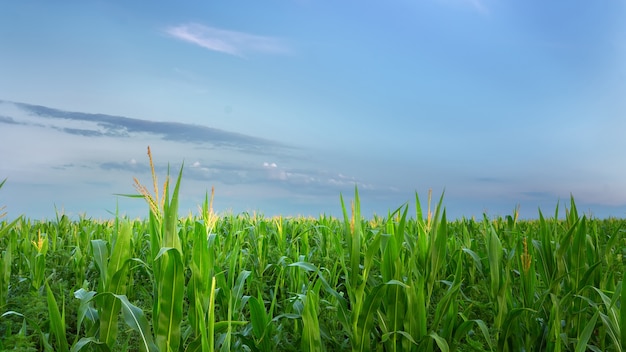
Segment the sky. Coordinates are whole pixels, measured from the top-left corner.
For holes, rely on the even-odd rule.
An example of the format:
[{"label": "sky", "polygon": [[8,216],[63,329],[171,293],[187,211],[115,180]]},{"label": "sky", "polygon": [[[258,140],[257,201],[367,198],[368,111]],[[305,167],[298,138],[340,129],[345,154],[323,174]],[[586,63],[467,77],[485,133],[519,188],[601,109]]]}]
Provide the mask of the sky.
[{"label": "sky", "polygon": [[429,189],[442,201],[449,218],[510,215],[518,206],[521,218],[537,218],[539,209],[548,216],[574,198],[579,211],[598,217],[626,215],[626,1],[532,0],[523,1],[485,0],[353,1],[280,0],[235,2],[199,1],[46,1],[3,1],[0,22],[0,180],[8,178],[0,193],[0,203],[11,217],[54,218],[57,213],[103,219],[117,212],[133,217],[144,217],[149,210],[142,201],[118,195],[135,193],[133,177],[151,185],[147,149],[150,145],[160,183],[183,168],[180,215],[195,213],[205,194],[215,187],[214,209],[223,213],[257,212],[266,215],[341,215],[340,194],[349,202],[357,186],[364,216],[382,215],[408,204],[413,214],[417,193],[425,208]]}]

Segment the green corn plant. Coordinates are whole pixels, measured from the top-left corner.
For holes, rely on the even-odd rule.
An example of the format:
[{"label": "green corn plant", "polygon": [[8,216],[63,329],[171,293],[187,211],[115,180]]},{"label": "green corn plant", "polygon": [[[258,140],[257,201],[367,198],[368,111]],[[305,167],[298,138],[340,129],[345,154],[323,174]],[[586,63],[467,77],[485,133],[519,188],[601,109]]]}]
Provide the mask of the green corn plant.
[{"label": "green corn plant", "polygon": [[30,267],[31,275],[31,283],[33,288],[37,290],[42,287],[45,276],[46,266],[46,256],[48,251],[49,243],[48,239],[46,234],[42,234],[39,231],[37,240],[31,242],[33,247],[36,251],[31,259],[31,269]]},{"label": "green corn plant", "polygon": [[537,323],[537,311],[535,310],[540,303],[544,300],[543,295],[545,291],[538,288],[538,283],[533,250],[533,247],[528,245],[528,237],[526,236],[518,241],[519,262],[518,260],[519,285],[520,295],[517,299],[521,308],[513,309],[517,311],[509,314],[509,318],[512,316],[518,316],[527,332],[522,336],[517,336],[521,340],[520,344],[528,351],[536,349],[539,341],[541,341],[542,329]]},{"label": "green corn plant", "polygon": [[[553,218],[544,218],[540,211],[538,221],[517,221],[517,209],[512,216],[449,221],[441,200],[431,213],[431,192],[423,211],[416,193],[416,218],[409,217],[407,204],[384,216],[362,219],[358,190],[350,211],[342,200],[343,220],[324,215],[316,219],[281,217],[268,219],[257,213],[217,217],[207,193],[199,216],[166,216],[175,212],[177,192],[169,190],[166,186],[149,192],[136,181],[138,192],[150,205],[149,218],[130,221],[116,216],[114,221],[99,221],[82,217],[76,222],[59,213],[53,221],[22,219],[7,231],[5,222],[0,222],[1,287],[7,298],[0,321],[0,349],[14,347],[9,341],[20,335],[41,350],[100,351],[120,350],[237,351],[295,350],[464,351],[468,350],[529,351],[607,351],[624,349],[624,247],[624,219],[599,220],[579,214],[572,199],[567,207],[565,219]],[[23,317],[15,311],[26,293],[41,300],[43,313],[28,306]],[[72,288],[77,301],[69,306],[53,295],[58,287]],[[35,274],[38,257],[48,242],[45,258],[45,275]],[[67,347],[58,336],[66,334]]]},{"label": "green corn plant", "polygon": [[619,294],[620,307],[619,316],[619,320],[616,321],[618,322],[620,331],[619,340],[622,348],[626,348],[626,269],[622,273],[621,290],[617,291]]},{"label": "green corn plant", "polygon": [[425,276],[421,275],[417,275],[408,282],[408,288],[406,289],[407,301],[407,313],[409,313],[405,322],[405,329],[414,341],[418,342],[422,341],[427,337],[428,331],[428,308],[429,304],[426,300],[426,287]]},{"label": "green corn plant", "polygon": [[212,235],[217,218],[213,211],[213,206],[214,188],[211,194],[211,200],[209,201],[207,193],[201,212],[202,222],[196,222],[192,241],[193,245],[190,264],[191,276],[187,289],[189,304],[189,319],[190,327],[193,331],[194,341],[190,342],[191,347],[187,350],[200,347],[207,342],[207,338],[214,338],[206,335],[206,315],[209,309],[211,292],[211,282],[206,278],[214,277],[214,253],[209,247],[209,243],[208,238]]},{"label": "green corn plant", "polygon": [[[336,301],[337,315],[340,323],[349,334],[351,333],[350,327],[352,323],[348,319],[347,303],[341,294],[331,287],[320,269],[310,262],[298,261],[287,266],[301,271],[315,274],[316,280],[309,277],[308,286],[305,294],[299,294],[295,305],[299,307],[294,314],[285,314],[277,316],[275,319],[283,316],[299,318],[307,321],[305,326],[303,326],[303,334],[305,329],[312,329],[313,326],[318,326],[320,331],[320,340],[322,326],[318,324],[320,320],[314,321],[312,315],[313,311],[305,312],[306,308],[311,309],[319,304],[321,288],[331,296]],[[324,345],[317,344],[317,332],[311,331],[307,332],[306,342],[301,340],[301,348],[315,350],[319,348],[324,349]],[[315,300],[317,304],[306,307],[307,303],[307,299]],[[313,297],[306,298],[307,294],[316,295]],[[270,315],[272,309],[270,307]],[[304,301],[303,305],[301,301]]]},{"label": "green corn plant", "polygon": [[485,229],[485,239],[490,276],[489,285],[489,290],[491,301],[495,303],[495,309],[496,315],[494,328],[501,329],[507,313],[506,291],[507,287],[506,276],[503,272],[502,264],[503,258],[503,248],[499,237],[494,228],[485,215],[484,219]]},{"label": "green corn plant", "polygon": [[319,309],[319,294],[321,286],[321,282],[318,280],[312,289],[307,290],[303,309],[302,318],[303,328],[301,342],[301,351],[314,352],[324,351],[320,331],[320,327],[318,319]]},{"label": "green corn plant", "polygon": [[[457,340],[464,336],[465,329],[460,329],[462,322],[459,315],[459,303],[458,298],[461,286],[463,280],[462,269],[461,251],[457,251],[456,266],[456,271],[453,277],[453,281],[448,283],[449,287],[443,296],[439,301],[436,308],[434,318],[432,322],[432,327],[438,331],[439,336],[446,341],[450,351],[455,351],[458,344]],[[464,326],[470,328],[469,323]],[[458,334],[455,339],[455,333]]]},{"label": "green corn plant", "polygon": [[[285,282],[289,280],[285,273],[287,268],[286,257],[282,256],[277,263],[268,266],[274,269],[272,280],[275,284],[265,289],[270,291],[269,309],[266,309],[263,291],[259,288],[257,293],[257,297],[252,296],[248,298],[248,303],[250,310],[250,322],[252,326],[252,333],[253,339],[252,343],[254,347],[262,351],[269,350],[276,347],[271,334],[276,332],[274,325],[274,313],[279,302],[279,299],[285,286]],[[274,222],[280,224],[279,231],[282,231],[283,220],[281,218],[279,222]],[[297,262],[289,265],[289,267],[298,265]],[[278,253],[284,253],[285,246],[282,251]],[[324,287],[329,288],[329,284]],[[278,247],[282,245],[277,243]],[[313,268],[308,269],[313,270]]]},{"label": "green corn plant", "polygon": [[230,274],[228,279],[224,276],[224,272],[219,273],[216,277],[216,286],[220,289],[220,293],[224,295],[222,299],[222,306],[226,308],[226,318],[221,322],[226,331],[223,336],[223,342],[220,348],[221,351],[232,351],[236,346],[234,335],[235,333],[235,328],[241,325],[247,324],[247,321],[241,320],[243,317],[243,308],[245,303],[244,286],[246,281],[250,275],[252,271],[242,270],[237,276]]},{"label": "green corn plant", "polygon": [[[351,309],[350,315],[351,325],[349,335],[353,351],[366,351],[371,349],[371,333],[374,326],[374,320],[377,315],[382,301],[386,294],[389,287],[395,286],[408,287],[405,283],[397,280],[392,280],[372,286],[369,284],[370,274],[381,249],[382,236],[380,232],[374,232],[370,229],[364,230],[361,216],[358,190],[355,186],[355,196],[352,206],[351,216],[349,217],[342,197],[340,198],[344,217],[344,239],[348,246],[349,267],[341,257],[343,273],[347,278],[345,282]],[[362,264],[361,262],[361,253],[364,253]],[[339,312],[343,314],[341,308]]]},{"label": "green corn plant", "polygon": [[416,227],[415,231],[417,236],[414,257],[415,255],[415,262],[414,264],[415,270],[421,270],[424,274],[429,251],[429,237],[428,235],[430,231],[432,221],[431,204],[432,191],[430,189],[428,193],[427,215],[425,219],[419,196],[417,192],[415,194],[415,202],[416,212],[415,216],[416,222]]},{"label": "green corn plant", "polygon": [[624,228],[624,222],[617,219],[608,219],[602,223],[602,228],[598,230],[598,237],[600,244],[598,245],[600,252],[598,256],[603,259],[606,265],[606,270],[600,275],[599,282],[595,286],[604,288],[608,290],[615,290],[616,281],[620,279],[619,274],[623,270],[624,264],[624,258],[626,258],[626,243],[624,234],[626,231]]},{"label": "green corn plant", "polygon": [[0,253],[0,314],[4,313],[7,305],[8,295],[10,287],[10,280],[12,268],[12,248],[10,247]]},{"label": "green corn plant", "polygon": [[[93,303],[93,297],[98,293],[95,291],[89,291],[83,287],[74,292],[74,297],[80,301],[76,317],[77,321],[76,325],[77,329],[77,336],[85,335],[80,340],[86,339],[102,346],[108,348],[105,342],[100,341],[97,337],[97,333],[99,328],[99,314]],[[82,346],[85,342],[80,342]],[[79,342],[77,341],[74,345],[75,345]]]},{"label": "green corn plant", "polygon": [[611,297],[610,295],[598,288],[594,287],[591,288],[599,295],[602,304],[591,303],[597,310],[596,316],[598,315],[607,332],[612,344],[605,348],[617,351],[624,351],[626,348],[626,340],[624,324],[626,319],[624,314],[626,310],[623,303],[626,296],[626,285],[624,285],[624,279],[626,279],[626,270],[621,281],[617,286]]},{"label": "green corn plant", "polygon": [[151,233],[151,246],[154,280],[153,326],[157,348],[161,351],[178,351],[182,339],[181,324],[183,317],[183,306],[185,285],[183,255],[182,248],[177,229],[178,194],[184,165],[182,165],[173,191],[170,196],[169,183],[169,171],[163,189],[163,196],[159,200],[159,188],[151,152],[148,146],[148,153],[154,189],[154,196],[135,178],[135,186],[141,197],[145,199],[150,209],[149,218]]},{"label": "green corn plant", "polygon": [[[87,291],[83,287],[74,293],[75,297],[81,300],[79,311],[78,313],[79,325],[86,319],[91,323],[91,326],[98,326],[98,311],[92,307],[92,300],[102,300],[102,298],[110,298],[114,300],[116,305],[120,306],[121,315],[127,326],[137,333],[139,342],[138,345],[141,351],[155,352],[159,351],[154,342],[149,323],[142,310],[138,307],[132,304],[125,295],[120,295],[109,292],[96,293],[95,291]],[[77,352],[87,347],[91,347],[99,351],[110,351],[109,345],[92,335],[88,337],[83,337],[72,345],[71,352]]]},{"label": "green corn plant", "polygon": [[[384,315],[381,314],[384,319],[382,340],[387,340],[385,346],[389,351],[406,350],[410,350],[415,341],[408,332],[404,331],[407,312],[407,293],[405,289],[396,285],[388,288],[385,297],[382,302],[382,307],[384,311]],[[407,274],[405,269],[403,244],[405,243],[405,231],[406,217],[408,210],[408,206],[405,206],[403,211],[401,207],[388,216],[388,220],[386,224],[387,235],[383,238],[384,244],[384,248],[381,260],[381,272],[383,281],[388,282],[392,280],[396,280],[401,282],[405,280],[403,276]],[[394,223],[393,219],[397,214],[398,219]]]},{"label": "green corn plant", "polygon": [[427,346],[434,340],[440,348],[448,343],[435,332],[429,333],[426,318],[431,309],[432,296],[439,284],[440,280],[445,279],[447,274],[443,268],[447,259],[448,245],[448,225],[443,207],[444,191],[441,195],[433,213],[431,209],[432,190],[429,190],[428,195],[426,218],[424,215],[418,193],[415,194],[416,214],[415,232],[416,242],[412,247],[413,251],[410,269],[414,278],[411,285],[416,287],[412,291],[415,296],[410,299],[415,310],[417,318],[411,325],[412,329],[411,334],[418,343],[425,338],[429,338]]},{"label": "green corn plant", "polygon": [[544,217],[541,211],[539,211],[538,238],[532,242],[537,254],[538,267],[537,267],[539,275],[544,286],[551,292],[556,292],[558,289],[558,281],[556,280],[558,276],[556,258],[555,259],[556,246],[554,225],[550,224]]},{"label": "green corn plant", "polygon": [[[101,276],[99,291],[102,293],[107,292],[117,295],[125,295],[128,279],[128,267],[131,256],[131,228],[129,223],[124,221],[121,225],[116,237],[114,239],[113,247],[109,257],[108,243],[103,240],[92,240],[94,259],[100,270]],[[100,341],[104,342],[111,349],[116,341],[118,333],[118,317],[122,307],[122,302],[113,295],[100,295],[96,301],[97,303],[100,323],[99,332]]]},{"label": "green corn plant", "polygon": [[[13,255],[16,245],[16,233],[12,232],[4,250],[0,254],[0,314],[4,313],[7,305],[9,292],[11,285],[11,277],[13,261]],[[0,231],[4,233],[0,238],[4,238],[5,234],[9,232],[7,227],[14,226],[10,224],[3,227]]]},{"label": "green corn plant", "polygon": [[[0,318],[14,317],[18,317],[22,319],[21,329],[17,334],[24,336],[29,327],[35,330],[35,334],[39,339],[41,346],[45,352],[51,352],[55,351],[54,347],[50,343],[50,333],[45,333],[38,321],[30,318],[18,312],[14,311],[7,311],[0,316]],[[48,316],[50,316],[50,312],[48,312]]]},{"label": "green corn plant", "polygon": [[244,217],[229,216],[220,228],[215,230],[219,232],[224,231],[224,236],[212,236],[209,240],[209,250],[216,250],[215,265],[215,290],[213,294],[214,306],[220,306],[220,314],[216,314],[213,319],[216,334],[215,339],[220,341],[216,345],[216,349],[227,351],[238,349],[241,342],[237,337],[237,330],[240,326],[248,324],[245,318],[244,308],[248,296],[245,291],[245,285],[252,272],[245,269],[246,259],[244,250],[246,238],[243,234],[246,232],[247,222]]},{"label": "green corn plant", "polygon": [[60,311],[53,293],[47,282],[45,284],[49,315],[50,325],[51,330],[56,340],[56,351],[65,352],[69,352],[69,346],[66,333],[65,313],[64,304],[62,309]]},{"label": "green corn plant", "polygon": [[[13,252],[16,247],[16,233],[13,233],[8,237],[9,232],[22,217],[18,217],[8,224],[1,220],[7,215],[5,210],[7,206],[0,206],[0,241],[9,237],[5,248],[0,254],[0,314],[4,313],[7,303],[13,259]],[[5,179],[0,182],[0,190],[7,180]]]},{"label": "green corn plant", "polygon": [[[365,290],[369,268],[367,265],[363,265],[363,271],[360,270],[361,262],[361,250],[362,234],[360,208],[360,202],[357,190],[355,186],[355,197],[351,207],[351,216],[348,216],[347,210],[342,196],[340,198],[344,220],[344,240],[347,245],[349,262],[346,266],[343,256],[342,259],[344,274],[347,279],[345,283],[351,308],[351,328],[350,335],[353,352],[369,348],[369,346],[365,347],[364,344],[369,336],[369,330],[366,335],[364,332],[364,326],[359,326],[359,317],[365,301]],[[366,261],[371,264],[377,245],[372,245],[369,252],[365,256]],[[367,321],[369,317],[366,311],[362,320]],[[380,241],[380,235],[377,240]]]},{"label": "green corn plant", "polygon": [[[462,262],[458,261],[456,273],[444,269],[443,262],[449,261],[448,252],[452,250],[458,251],[453,237],[448,237],[449,232],[446,221],[445,210],[441,211],[441,198],[434,217],[430,211],[431,192],[429,194],[428,217],[415,227],[407,227],[407,207],[400,213],[401,208],[388,216],[387,232],[391,234],[386,240],[381,265],[383,282],[405,282],[409,285],[391,285],[387,287],[387,297],[383,300],[382,305],[385,314],[381,314],[381,320],[386,320],[381,326],[384,333],[382,337],[383,341],[388,340],[386,346],[389,351],[431,350],[434,342],[439,348],[454,350],[454,338],[462,338],[462,331],[467,331],[466,327],[471,327],[472,321],[462,325],[463,329],[456,329],[461,320],[453,312],[458,310],[456,298],[460,288],[462,274],[460,270]],[[448,282],[437,278],[454,274],[455,284],[443,297],[436,309],[435,319],[428,324],[427,320],[431,307],[429,296],[439,289],[437,283]],[[420,243],[432,246],[420,260],[418,256]],[[417,204],[418,214],[421,214],[421,207]],[[437,269],[436,275],[432,269]],[[458,332],[453,337],[452,332]],[[396,220],[392,221],[395,213]]]},{"label": "green corn plant", "polygon": [[248,299],[248,303],[250,310],[250,322],[252,326],[252,334],[254,338],[254,347],[260,350],[269,350],[272,348],[271,343],[271,337],[269,335],[271,320],[269,315],[263,303],[262,293],[260,291],[257,298],[253,296]]},{"label": "green corn plant", "polygon": [[[427,247],[430,257],[426,264],[427,288],[427,301],[430,301],[437,282],[445,277],[443,267],[445,265],[447,248],[447,241],[448,235],[447,224],[445,209],[442,209],[443,199],[443,192],[436,207],[434,216],[429,218],[429,222],[426,231],[429,242]],[[429,205],[429,215],[430,213],[430,204]]]},{"label": "green corn plant", "polygon": [[211,286],[209,302],[208,315],[207,334],[203,335],[202,344],[203,350],[214,351],[215,349],[215,305],[216,283],[216,279],[213,275],[211,282]]}]

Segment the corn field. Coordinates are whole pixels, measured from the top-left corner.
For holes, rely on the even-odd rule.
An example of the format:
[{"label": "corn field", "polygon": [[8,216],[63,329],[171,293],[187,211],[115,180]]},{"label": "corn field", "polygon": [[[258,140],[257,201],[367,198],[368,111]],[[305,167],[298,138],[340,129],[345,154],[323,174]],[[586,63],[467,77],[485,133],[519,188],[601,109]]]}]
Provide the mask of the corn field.
[{"label": "corn field", "polygon": [[625,221],[620,219],[594,219],[578,213],[573,198],[566,207],[565,219],[558,219],[558,205],[553,217],[538,213],[538,220],[520,221],[516,212],[507,217],[447,220],[442,197],[431,206],[430,193],[424,207],[416,194],[414,215],[406,204],[382,217],[362,218],[358,190],[349,202],[341,198],[343,219],[323,215],[317,218],[264,217],[256,214],[218,215],[212,211],[213,193],[207,195],[197,214],[180,217],[177,212],[182,167],[174,184],[159,185],[153,172],[152,190],[135,180],[138,196],[147,202],[148,218],[135,220],[119,216],[109,222],[82,217],[75,221],[60,213],[55,220],[36,221],[23,217],[10,222],[0,219],[0,350],[43,351],[555,351],[626,351],[626,294],[624,260],[626,253]]}]

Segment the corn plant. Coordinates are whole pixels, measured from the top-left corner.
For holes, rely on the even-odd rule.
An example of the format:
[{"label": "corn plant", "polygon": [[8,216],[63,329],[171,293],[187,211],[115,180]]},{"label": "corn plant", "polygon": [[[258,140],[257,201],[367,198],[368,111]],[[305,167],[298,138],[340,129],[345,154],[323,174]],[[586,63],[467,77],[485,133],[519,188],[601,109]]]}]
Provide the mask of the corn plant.
[{"label": "corn plant", "polygon": [[[109,292],[115,295],[125,295],[128,278],[128,266],[130,258],[130,225],[124,221],[114,241],[110,256],[106,241],[100,240],[92,240],[94,259],[100,270],[101,277],[99,288],[99,292]],[[118,327],[118,317],[121,310],[122,303],[112,295],[99,295],[97,301],[100,319],[100,327],[99,332],[101,341],[105,342],[112,349],[117,337]]]},{"label": "corn plant", "polygon": [[182,337],[180,325],[183,317],[183,305],[185,284],[184,280],[183,253],[177,229],[178,195],[183,168],[182,165],[172,194],[170,196],[169,181],[169,172],[163,187],[163,194],[159,199],[159,189],[151,152],[148,146],[148,154],[152,176],[154,191],[154,196],[135,177],[135,186],[141,197],[145,199],[150,208],[149,219],[151,234],[150,240],[151,246],[151,258],[154,277],[154,289],[153,324],[156,345],[159,351],[178,351]]},{"label": "corn plant", "polygon": [[[11,270],[13,258],[13,252],[16,246],[16,238],[17,234],[13,232],[9,234],[12,227],[19,221],[21,217],[18,217],[8,224],[1,220],[7,215],[5,210],[6,206],[0,206],[0,241],[4,242],[5,249],[0,254],[0,314],[3,313],[7,305],[8,291],[9,291],[10,283]],[[7,180],[5,179],[0,182],[0,190]]]},{"label": "corn plant", "polygon": [[50,287],[46,281],[46,296],[48,304],[51,331],[56,339],[56,351],[65,352],[69,352],[69,346],[66,334],[65,311],[64,307],[59,309],[57,302],[53,293]]},{"label": "corn plant", "polygon": [[210,344],[214,342],[214,335],[207,330],[207,316],[211,303],[211,295],[215,289],[214,262],[214,252],[209,249],[209,238],[212,234],[214,229],[214,225],[217,218],[213,211],[213,204],[214,190],[213,188],[210,202],[206,194],[204,203],[201,209],[201,220],[195,222],[192,240],[193,244],[190,267],[191,271],[191,278],[187,288],[187,292],[189,303],[189,316],[190,330],[189,334],[193,334],[193,339],[188,350],[192,351],[197,350],[204,350],[208,349]]},{"label": "corn plant", "polygon": [[[385,215],[364,220],[357,188],[349,205],[340,196],[343,218],[321,215],[317,218],[281,217],[266,218],[259,213],[217,214],[213,212],[214,189],[206,196],[198,214],[178,218],[177,209],[183,166],[171,191],[169,177],[159,186],[150,151],[149,155],[153,183],[148,190],[135,178],[136,196],[148,202],[148,218],[131,220],[114,213],[114,220],[93,220],[81,215],[76,221],[58,211],[55,219],[36,221],[23,217],[11,223],[0,222],[0,301],[0,349],[92,351],[131,350],[158,351],[326,351],[341,350],[364,351],[618,351],[624,349],[625,296],[624,265],[626,242],[623,219],[595,219],[579,213],[572,197],[565,208],[565,218],[559,219],[559,204],[552,218],[538,212],[538,220],[518,220],[518,209],[506,217],[448,220],[442,197],[431,207],[431,191],[424,207],[415,194],[415,214],[410,214],[406,203]],[[75,299],[67,299],[66,292],[73,291]]]}]

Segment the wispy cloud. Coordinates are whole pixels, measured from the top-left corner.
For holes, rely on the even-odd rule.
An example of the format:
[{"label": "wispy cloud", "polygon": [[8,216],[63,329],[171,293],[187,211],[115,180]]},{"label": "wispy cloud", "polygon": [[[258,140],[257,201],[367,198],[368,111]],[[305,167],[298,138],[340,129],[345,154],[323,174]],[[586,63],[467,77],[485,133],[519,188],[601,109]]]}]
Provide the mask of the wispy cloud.
[{"label": "wispy cloud", "polygon": [[281,40],[271,37],[255,35],[241,32],[226,30],[194,23],[189,23],[166,28],[166,33],[178,39],[189,42],[210,50],[237,56],[244,56],[250,53],[258,52],[262,53],[281,54],[289,52],[288,48]]},{"label": "wispy cloud", "polygon": [[[341,174],[328,165],[325,158],[305,149],[281,144],[275,141],[196,125],[135,119],[126,117],[66,111],[41,106],[0,100],[0,126],[6,139],[0,146],[0,152],[5,151],[0,168],[0,173],[11,180],[15,199],[11,202],[13,209],[34,214],[33,203],[41,205],[36,214],[49,214],[54,204],[66,206],[70,209],[86,211],[90,214],[108,214],[103,209],[115,208],[114,194],[132,192],[132,177],[138,177],[142,182],[151,178],[150,166],[145,155],[145,146],[150,145],[157,156],[155,167],[157,175],[166,175],[170,170],[178,170],[179,165],[184,165],[184,181],[181,190],[181,208],[194,209],[202,199],[198,194],[214,185],[219,191],[219,207],[240,210],[260,209],[278,214],[289,212],[314,214],[338,206],[338,194],[351,194],[356,184],[364,198],[375,199],[374,204],[384,210],[404,201],[401,190],[386,186],[374,178],[362,179],[352,170],[343,170]],[[132,203],[119,207],[132,214],[144,214],[142,208]],[[47,208],[35,201],[33,197],[45,198]],[[41,177],[44,173],[46,185],[42,184]],[[92,199],[103,199],[98,204]]]},{"label": "wispy cloud", "polygon": [[12,117],[4,116],[0,115],[0,123],[13,124],[18,124]]},{"label": "wispy cloud", "polygon": [[470,7],[471,8],[482,15],[489,15],[490,11],[488,6],[485,4],[486,0],[440,0],[438,1],[448,6],[455,8],[466,8]]},{"label": "wispy cloud", "polygon": [[463,0],[467,3],[472,6],[475,10],[484,15],[489,14],[489,10],[482,0]]},{"label": "wispy cloud", "polygon": [[[56,119],[55,123],[50,127],[69,134],[91,137],[121,137],[130,138],[132,134],[146,133],[159,136],[164,140],[170,141],[212,145],[218,147],[244,150],[250,153],[261,150],[266,152],[270,149],[275,151],[292,148],[279,142],[258,137],[241,134],[205,126],[173,122],[161,122],[117,116],[66,111],[32,104],[6,102],[7,105],[16,107],[30,114],[30,118],[36,121],[28,120],[19,121],[10,116],[0,115],[0,123],[11,124],[40,124],[46,119]],[[0,104],[4,102],[0,99]]]}]

